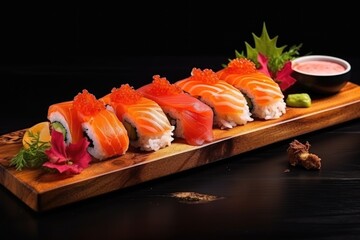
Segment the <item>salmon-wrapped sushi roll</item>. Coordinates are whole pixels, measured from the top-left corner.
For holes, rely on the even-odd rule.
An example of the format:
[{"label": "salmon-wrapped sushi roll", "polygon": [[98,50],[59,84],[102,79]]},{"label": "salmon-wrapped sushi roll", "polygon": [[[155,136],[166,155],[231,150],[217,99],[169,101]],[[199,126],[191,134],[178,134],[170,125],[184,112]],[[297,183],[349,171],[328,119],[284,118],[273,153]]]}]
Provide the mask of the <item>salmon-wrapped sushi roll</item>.
[{"label": "salmon-wrapped sushi roll", "polygon": [[200,101],[200,100],[185,93],[177,86],[170,83],[166,78],[162,78],[158,75],[155,75],[152,82],[137,89],[142,94],[158,103],[170,119],[171,124],[175,126],[175,136],[181,138],[185,139],[188,144],[193,145],[201,145],[207,142],[211,142],[213,139],[213,111],[209,106]]},{"label": "salmon-wrapped sushi roll", "polygon": [[114,112],[107,110],[105,106],[101,101],[97,100],[95,96],[86,90],[84,90],[75,97],[73,102],[73,106],[78,115],[79,120],[81,123],[82,129],[90,142],[90,146],[88,147],[88,151],[95,159],[102,160],[117,156],[122,155],[128,150],[129,144],[129,139],[125,127],[117,117]]},{"label": "salmon-wrapped sushi roll", "polygon": [[214,113],[214,125],[219,127],[222,129],[227,129],[232,128],[238,125],[245,125],[248,121],[253,121],[246,99],[240,91],[225,81],[219,79],[215,72],[209,69],[202,70],[197,68],[192,68],[191,76],[185,79],[175,82],[175,85],[179,86],[183,91],[199,99],[211,107]]},{"label": "salmon-wrapped sushi roll", "polygon": [[117,88],[113,88],[112,92],[100,99],[113,110],[117,116],[127,129],[130,140],[130,144],[134,147],[146,151],[156,151],[160,149],[171,145],[171,142],[174,140],[173,135],[174,126],[171,125],[167,117],[160,106],[154,101],[145,97],[128,84],[124,84]]},{"label": "salmon-wrapped sushi roll", "polygon": [[63,133],[64,134],[64,138],[66,145],[71,143],[75,144],[84,137],[83,131],[79,120],[76,112],[73,107],[73,101],[66,101],[64,102],[56,103],[49,106],[48,111],[47,117],[51,124],[51,128]]},{"label": "salmon-wrapped sushi roll", "polygon": [[216,73],[220,79],[225,81],[237,88],[248,98],[250,104],[250,108],[254,118],[265,119],[265,120],[278,118],[286,113],[286,104],[284,100],[284,96],[278,84],[270,77],[256,69],[255,64],[246,58],[237,58],[230,61],[227,66]]}]

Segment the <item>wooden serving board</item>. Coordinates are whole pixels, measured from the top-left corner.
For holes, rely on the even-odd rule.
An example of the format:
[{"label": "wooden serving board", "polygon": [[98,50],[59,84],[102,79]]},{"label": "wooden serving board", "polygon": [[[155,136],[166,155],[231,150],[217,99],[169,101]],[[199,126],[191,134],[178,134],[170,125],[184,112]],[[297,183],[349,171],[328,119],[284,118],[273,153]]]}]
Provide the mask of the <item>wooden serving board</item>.
[{"label": "wooden serving board", "polygon": [[155,152],[142,152],[130,149],[125,155],[97,163],[93,163],[80,174],[70,177],[65,177],[52,173],[48,173],[41,169],[16,171],[13,167],[9,167],[9,161],[20,150],[22,135],[25,130],[21,130],[0,136],[0,183],[32,209],[36,211],[42,211],[51,209],[138,184],[151,180],[197,167],[220,160],[261,147],[273,143],[354,119],[360,118],[360,86],[349,82],[338,94],[313,100],[311,108],[287,108],[287,113],[278,119],[264,121],[256,120],[245,125],[226,130],[214,129],[215,140],[211,143],[200,146],[190,146],[177,139],[168,147]]}]

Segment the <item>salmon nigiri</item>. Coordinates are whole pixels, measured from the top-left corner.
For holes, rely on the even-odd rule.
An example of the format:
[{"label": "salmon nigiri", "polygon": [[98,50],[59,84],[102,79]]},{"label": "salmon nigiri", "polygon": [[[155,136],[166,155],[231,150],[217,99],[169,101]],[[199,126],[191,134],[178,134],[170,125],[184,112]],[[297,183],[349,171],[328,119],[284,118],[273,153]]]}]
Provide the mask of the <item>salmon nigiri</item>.
[{"label": "salmon nigiri", "polygon": [[246,58],[237,58],[230,61],[227,67],[217,72],[219,78],[227,82],[235,87],[245,94],[249,100],[253,116],[257,118],[266,120],[279,118],[281,116],[286,112],[286,104],[284,100],[284,96],[278,84],[272,78],[256,69],[255,64]]},{"label": "salmon nigiri", "polygon": [[199,100],[185,93],[177,86],[170,83],[166,78],[162,78],[158,75],[154,75],[152,82],[137,89],[143,95],[157,102],[171,120],[170,121],[175,127],[175,136],[185,139],[188,144],[193,145],[201,145],[207,142],[211,142],[213,139],[213,132],[212,128],[213,124],[213,112],[210,107]]},{"label": "salmon nigiri", "polygon": [[49,106],[48,113],[47,117],[50,122],[53,129],[58,129],[64,133],[64,139],[66,144],[72,143],[74,144],[81,140],[84,137],[80,122],[77,117],[77,114],[73,107],[73,101],[66,101],[64,102],[56,103]]},{"label": "salmon nigiri", "polygon": [[77,112],[78,117],[85,135],[89,138],[90,144],[88,151],[94,158],[101,160],[116,156],[123,155],[128,150],[129,144],[129,139],[125,127],[113,112],[106,109],[105,105],[92,94],[85,90],[84,90],[75,97],[73,103],[74,108]]},{"label": "salmon nigiri", "polygon": [[225,81],[219,79],[215,72],[210,69],[206,69],[202,70],[197,68],[192,68],[191,76],[185,79],[175,82],[175,85],[179,86],[183,91],[199,99],[211,107],[214,112],[214,125],[219,127],[222,129],[228,129],[238,125],[244,125],[248,122],[253,120],[244,95],[237,89]]},{"label": "salmon nigiri", "polygon": [[128,84],[124,84],[117,88],[113,88],[112,92],[100,99],[113,110],[117,116],[123,123],[127,129],[131,145],[142,150],[149,151],[156,151],[162,148],[169,146],[174,139],[173,134],[174,127],[170,123],[167,117],[160,106],[154,101],[143,96]]}]

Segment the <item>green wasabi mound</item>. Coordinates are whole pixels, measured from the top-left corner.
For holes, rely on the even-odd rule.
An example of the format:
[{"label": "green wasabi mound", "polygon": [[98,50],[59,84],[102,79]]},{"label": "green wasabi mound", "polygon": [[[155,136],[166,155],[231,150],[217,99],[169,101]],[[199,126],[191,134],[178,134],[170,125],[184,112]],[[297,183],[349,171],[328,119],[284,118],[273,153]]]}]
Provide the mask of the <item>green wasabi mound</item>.
[{"label": "green wasabi mound", "polygon": [[294,94],[289,94],[286,99],[286,105],[290,107],[293,107],[306,108],[311,106],[311,99],[309,95],[310,94],[304,93],[298,93]]}]

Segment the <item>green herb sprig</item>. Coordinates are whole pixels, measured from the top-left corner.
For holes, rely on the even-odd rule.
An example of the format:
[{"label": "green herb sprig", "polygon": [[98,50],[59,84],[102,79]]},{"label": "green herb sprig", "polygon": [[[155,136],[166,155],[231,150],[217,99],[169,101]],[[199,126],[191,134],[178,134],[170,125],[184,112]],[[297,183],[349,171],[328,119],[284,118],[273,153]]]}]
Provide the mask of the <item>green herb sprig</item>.
[{"label": "green herb sprig", "polygon": [[34,133],[30,131],[29,133],[28,133],[31,140],[29,144],[28,142],[29,147],[27,148],[22,147],[18,153],[18,154],[13,157],[10,161],[10,166],[14,166],[19,171],[23,169],[24,168],[35,168],[40,167],[43,163],[47,161],[48,159],[47,155],[45,153],[46,150],[50,148],[50,144],[51,143],[47,142],[40,141],[40,134],[38,133]]},{"label": "green herb sprig", "polygon": [[291,46],[286,52],[287,44],[280,47],[277,46],[278,35],[272,38],[271,39],[268,33],[265,22],[264,21],[262,32],[260,36],[258,36],[252,33],[254,41],[254,48],[249,43],[245,42],[246,50],[246,55],[243,50],[242,52],[235,50],[235,54],[237,58],[245,57],[251,60],[259,67],[258,58],[258,54],[260,53],[267,57],[268,61],[268,67],[270,71],[274,74],[283,68],[284,64],[289,61],[300,55],[299,51],[302,46],[302,44],[295,45]]}]

